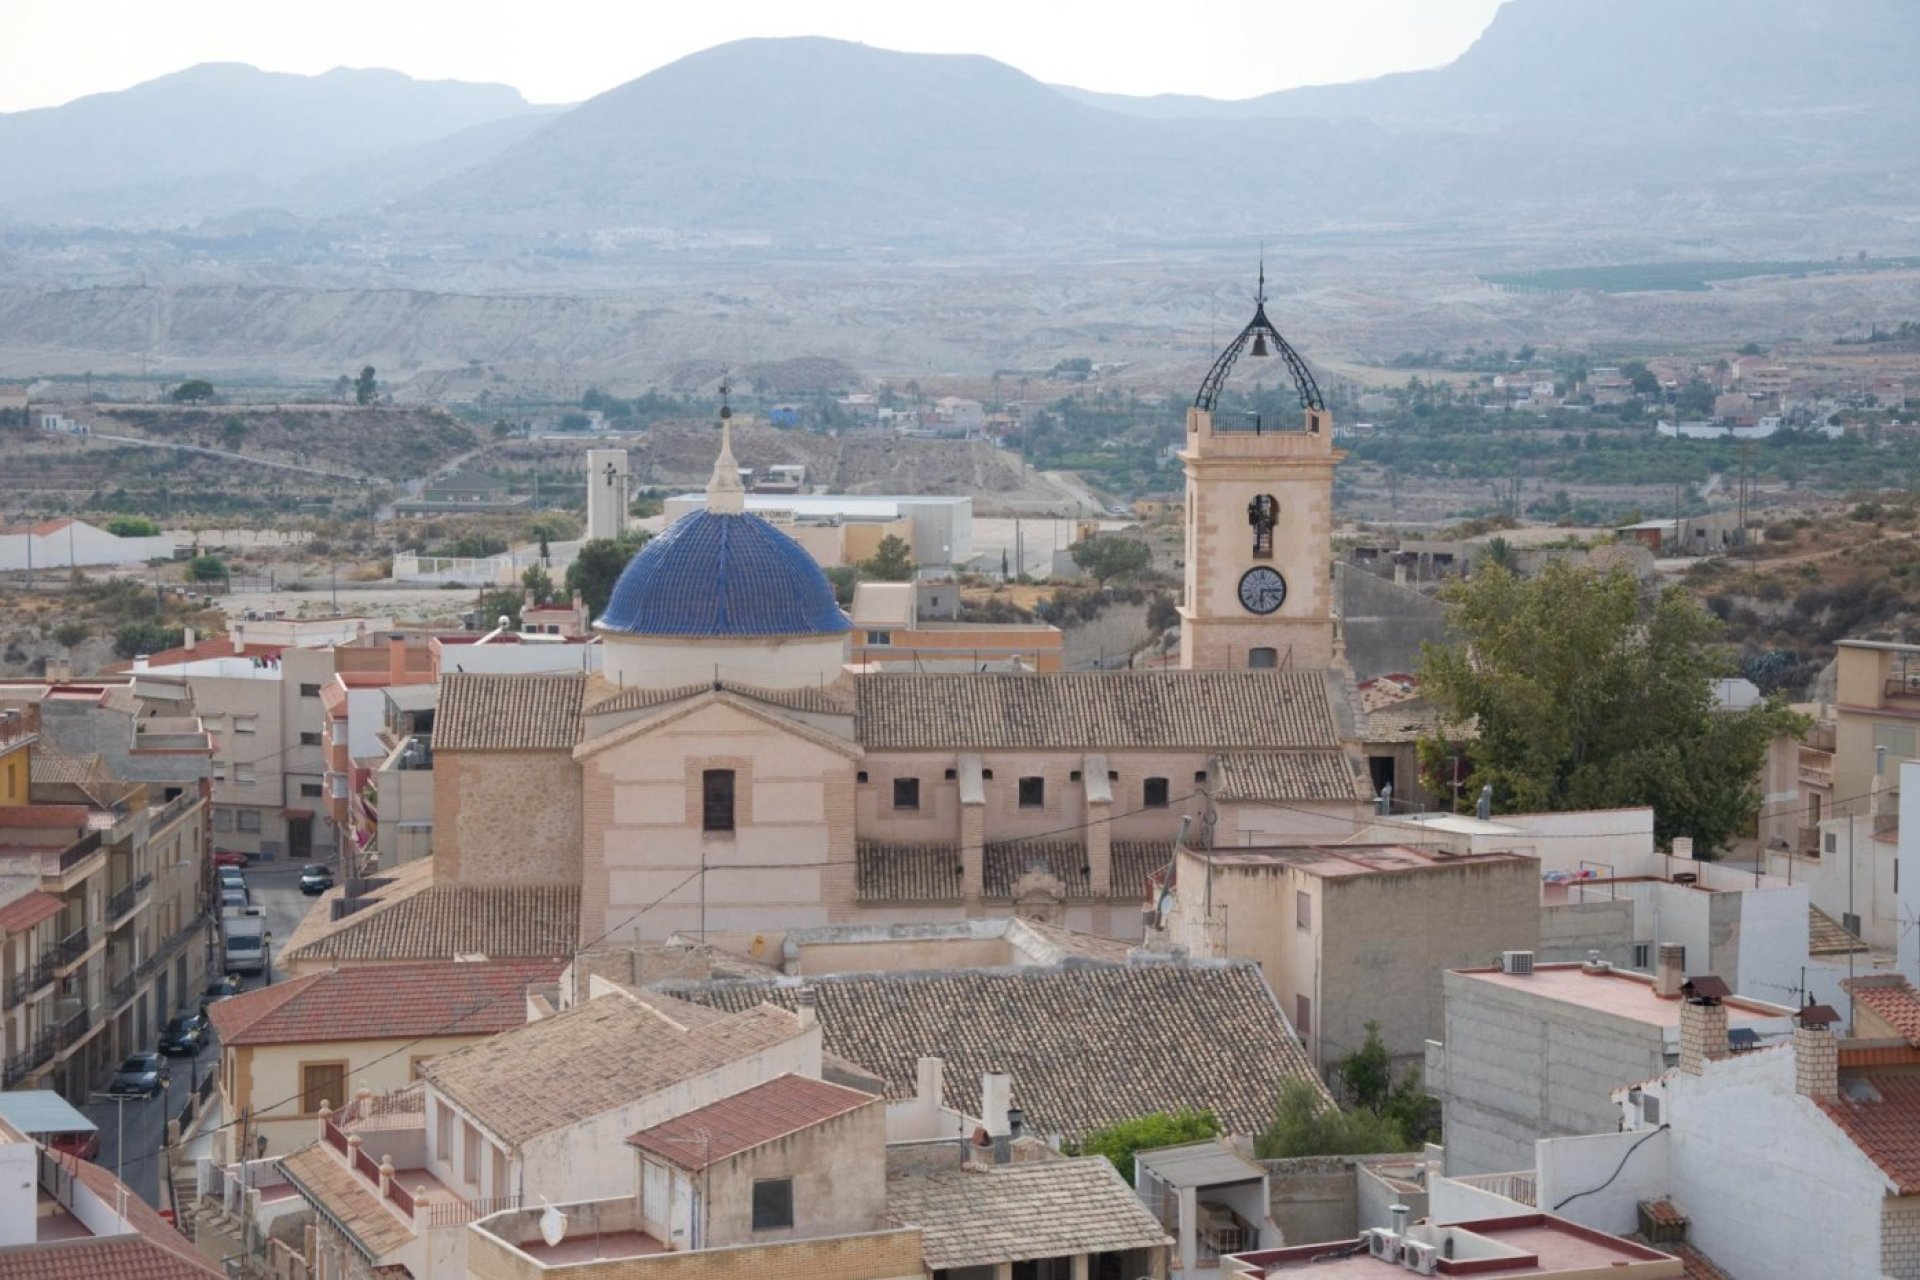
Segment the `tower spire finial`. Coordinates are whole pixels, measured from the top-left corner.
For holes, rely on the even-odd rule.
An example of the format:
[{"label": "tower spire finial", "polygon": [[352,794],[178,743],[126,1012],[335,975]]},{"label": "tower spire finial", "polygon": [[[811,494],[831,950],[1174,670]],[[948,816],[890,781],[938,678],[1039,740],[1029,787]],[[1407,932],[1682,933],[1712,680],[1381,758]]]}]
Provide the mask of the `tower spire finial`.
[{"label": "tower spire finial", "polygon": [[720,389],[722,403],[720,410],[721,444],[707,492],[707,511],[717,513],[738,514],[744,511],[744,490],[730,444],[730,420],[732,413],[728,400],[730,385],[723,373]]},{"label": "tower spire finial", "polygon": [[1258,279],[1256,295],[1256,301],[1257,305],[1263,306],[1265,301],[1264,274],[1264,241],[1260,246]]}]

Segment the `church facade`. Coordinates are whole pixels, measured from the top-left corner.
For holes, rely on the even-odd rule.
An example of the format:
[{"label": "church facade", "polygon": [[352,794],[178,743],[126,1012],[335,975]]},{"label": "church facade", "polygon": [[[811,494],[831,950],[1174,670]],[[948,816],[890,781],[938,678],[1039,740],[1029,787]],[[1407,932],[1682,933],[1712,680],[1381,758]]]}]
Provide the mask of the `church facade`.
[{"label": "church facade", "polygon": [[[598,623],[607,651],[601,675],[446,676],[436,726],[434,878],[470,884],[578,886],[581,945],[697,934],[755,955],[776,954],[786,930],[855,921],[910,923],[1017,914],[1129,940],[1140,938],[1149,878],[1172,862],[1175,839],[1218,847],[1347,837],[1367,809],[1350,677],[1340,659],[1330,580],[1332,427],[1323,405],[1303,387],[1299,425],[1221,418],[1207,390],[1188,414],[1186,579],[1179,669],[1097,673],[849,674],[848,623],[820,569],[790,537],[746,511],[725,423],[706,510],[681,518],[632,560]],[[1296,363],[1261,308],[1223,361],[1270,337]]]}]

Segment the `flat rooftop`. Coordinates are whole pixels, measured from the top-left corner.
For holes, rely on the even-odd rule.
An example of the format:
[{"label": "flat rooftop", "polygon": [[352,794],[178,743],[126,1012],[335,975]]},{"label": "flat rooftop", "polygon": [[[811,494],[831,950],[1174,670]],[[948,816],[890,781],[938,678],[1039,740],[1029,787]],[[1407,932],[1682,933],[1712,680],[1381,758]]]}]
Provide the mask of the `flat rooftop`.
[{"label": "flat rooftop", "polygon": [[[1678,1280],[1686,1274],[1682,1261],[1659,1250],[1596,1231],[1544,1213],[1473,1221],[1438,1227],[1418,1226],[1408,1233],[1412,1238],[1436,1243],[1450,1239],[1454,1246],[1451,1259],[1443,1254],[1437,1270],[1440,1275],[1549,1277],[1561,1274],[1591,1276],[1604,1271],[1607,1275]],[[1345,1257],[1330,1256],[1355,1242],[1337,1241],[1235,1255],[1223,1262],[1222,1275],[1238,1277],[1283,1276],[1299,1273],[1314,1276],[1404,1278],[1411,1273],[1398,1262],[1373,1257],[1365,1250]]]},{"label": "flat rooftop", "polygon": [[[1461,977],[1663,1028],[1678,1029],[1682,999],[1658,996],[1649,975],[1611,968],[1589,973],[1581,963],[1535,965],[1533,974],[1509,974],[1496,967],[1453,970]],[[1769,1022],[1792,1017],[1794,1009],[1733,996],[1725,1001],[1729,1027]]]},{"label": "flat rooftop", "polygon": [[[1536,860],[1529,854],[1501,851],[1473,854],[1457,854],[1405,845],[1330,845],[1233,848],[1213,851],[1209,860],[1216,866],[1271,866],[1283,864],[1327,879],[1397,872],[1439,870],[1455,866]],[[1188,857],[1208,858],[1206,851],[1184,850]]]}]

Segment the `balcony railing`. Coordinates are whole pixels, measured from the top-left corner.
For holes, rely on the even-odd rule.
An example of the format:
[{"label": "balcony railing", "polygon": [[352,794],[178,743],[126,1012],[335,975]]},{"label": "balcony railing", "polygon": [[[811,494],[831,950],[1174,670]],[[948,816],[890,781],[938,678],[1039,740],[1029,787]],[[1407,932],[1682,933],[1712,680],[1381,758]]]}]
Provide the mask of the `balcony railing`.
[{"label": "balcony railing", "polygon": [[138,976],[136,972],[130,971],[121,977],[112,981],[109,985],[110,1004],[116,1008],[130,998],[134,992]]},{"label": "balcony railing", "polygon": [[521,1208],[521,1197],[517,1194],[500,1197],[478,1198],[469,1201],[456,1200],[434,1203],[429,1206],[427,1224],[429,1228],[459,1226],[496,1213]]},{"label": "balcony railing", "polygon": [[1802,747],[1798,756],[1798,774],[1802,782],[1831,787],[1832,783],[1833,758],[1831,752]]},{"label": "balcony railing", "polygon": [[92,1028],[91,1010],[83,1007],[72,1014],[54,1028],[54,1037],[57,1049],[64,1050],[85,1037]]},{"label": "balcony railing", "polygon": [[1886,680],[1883,689],[1883,696],[1888,699],[1899,698],[1920,699],[1920,673],[1907,673],[1896,675]]},{"label": "balcony railing", "polygon": [[150,810],[149,829],[150,833],[159,829],[170,823],[199,803],[201,798],[196,791],[186,791],[158,808]]},{"label": "balcony railing", "polygon": [[5,1087],[10,1087],[27,1077],[33,1070],[51,1059],[55,1051],[55,1039],[53,1031],[43,1031],[18,1053],[8,1058],[0,1075]]},{"label": "balcony railing", "polygon": [[144,873],[109,896],[107,913],[110,920],[117,922],[132,912],[140,901],[142,891],[152,884],[153,878],[152,873]]},{"label": "balcony railing", "polygon": [[58,942],[55,948],[57,964],[63,966],[71,963],[86,953],[90,945],[90,933],[87,927],[83,926]]},{"label": "balcony railing", "polygon": [[58,871],[63,872],[68,871],[101,848],[102,840],[100,831],[92,831],[62,852],[58,860]]}]

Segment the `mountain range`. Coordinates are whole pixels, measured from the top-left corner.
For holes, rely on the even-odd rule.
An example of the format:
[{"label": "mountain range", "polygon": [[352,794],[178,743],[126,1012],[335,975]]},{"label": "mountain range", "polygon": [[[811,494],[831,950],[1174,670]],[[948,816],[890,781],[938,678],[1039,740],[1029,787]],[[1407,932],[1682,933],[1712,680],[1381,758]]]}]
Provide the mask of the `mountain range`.
[{"label": "mountain range", "polygon": [[1196,97],[1128,98],[1047,85],[988,57],[905,54],[818,38],[746,40],[697,53],[569,108],[533,108],[508,86],[416,81],[395,72],[338,70],[309,78],[213,64],[48,109],[0,115],[0,163],[9,175],[0,224],[20,228],[194,228],[203,235],[273,223],[333,241],[358,237],[597,251],[731,241],[808,251],[852,245],[971,250],[1053,243],[1147,246],[1251,235],[1435,232],[1493,239],[1696,241],[1749,248],[1892,248],[1920,191],[1920,157],[1909,141],[1920,118],[1920,5],[1893,0],[1508,0],[1478,42],[1447,67],[1230,102]]}]

